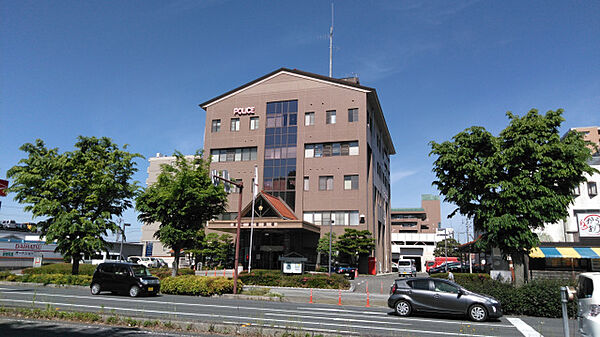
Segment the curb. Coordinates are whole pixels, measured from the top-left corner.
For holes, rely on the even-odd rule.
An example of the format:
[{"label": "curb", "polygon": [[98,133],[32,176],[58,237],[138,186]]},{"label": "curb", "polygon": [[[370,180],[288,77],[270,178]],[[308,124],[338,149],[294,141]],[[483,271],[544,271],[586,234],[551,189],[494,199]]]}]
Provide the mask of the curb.
[{"label": "curb", "polygon": [[42,283],[24,282],[23,282],[22,282],[0,281],[0,285],[15,285],[36,286],[44,287],[63,288],[89,288],[89,286],[75,285],[70,285],[50,284],[52,283],[46,284]]},{"label": "curb", "polygon": [[[311,288],[297,287],[285,287],[269,286],[249,285],[245,285],[242,287],[252,289],[257,289],[267,288],[271,289],[292,290],[310,290]],[[340,290],[340,289],[336,289],[316,288],[312,288],[313,290],[323,291],[334,292],[339,292]],[[352,283],[349,289],[342,289],[341,288],[341,292],[346,292],[346,293],[355,291],[355,285],[353,284]]]}]

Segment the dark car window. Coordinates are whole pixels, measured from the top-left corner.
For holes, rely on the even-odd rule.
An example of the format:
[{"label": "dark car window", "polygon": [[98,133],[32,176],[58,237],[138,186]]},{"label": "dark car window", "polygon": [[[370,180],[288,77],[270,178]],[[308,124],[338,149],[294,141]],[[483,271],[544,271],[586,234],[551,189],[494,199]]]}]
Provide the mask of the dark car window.
[{"label": "dark car window", "polygon": [[115,274],[120,275],[127,275],[129,274],[128,269],[126,266],[121,265],[117,265],[115,269]]},{"label": "dark car window", "polygon": [[101,265],[101,271],[107,273],[114,273],[115,271],[114,265],[112,264],[105,264]]},{"label": "dark car window", "polygon": [[434,280],[434,283],[435,291],[439,292],[454,293],[458,293],[458,288],[452,285],[445,282],[441,281]]},{"label": "dark car window", "polygon": [[132,271],[133,269],[134,276],[139,277],[147,276],[151,276],[151,274],[146,267],[145,267],[141,265],[136,265],[138,266],[132,266]]},{"label": "dark car window", "polygon": [[407,282],[411,288],[415,289],[424,290],[429,290],[429,280],[412,280],[414,281],[409,281]]},{"label": "dark car window", "polygon": [[577,292],[577,297],[580,298],[591,298],[593,293],[593,283],[591,279],[586,277],[580,276]]}]

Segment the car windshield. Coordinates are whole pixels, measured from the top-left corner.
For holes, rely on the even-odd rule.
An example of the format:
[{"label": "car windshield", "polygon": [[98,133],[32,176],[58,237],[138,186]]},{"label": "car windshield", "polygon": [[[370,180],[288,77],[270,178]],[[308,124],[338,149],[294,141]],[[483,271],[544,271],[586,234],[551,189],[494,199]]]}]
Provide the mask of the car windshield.
[{"label": "car windshield", "polygon": [[132,266],[132,267],[134,274],[134,276],[138,277],[143,276],[151,276],[151,274],[146,267],[145,267],[141,265]]},{"label": "car windshield", "polygon": [[398,264],[400,266],[410,266],[410,262],[408,261],[399,261]]}]

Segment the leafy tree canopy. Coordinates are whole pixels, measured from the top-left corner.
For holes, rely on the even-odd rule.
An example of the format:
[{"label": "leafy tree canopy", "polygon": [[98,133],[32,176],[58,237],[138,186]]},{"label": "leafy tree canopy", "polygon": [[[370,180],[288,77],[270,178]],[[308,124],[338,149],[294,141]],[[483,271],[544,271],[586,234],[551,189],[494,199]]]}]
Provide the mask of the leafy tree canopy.
[{"label": "leafy tree canopy", "polygon": [[197,247],[198,233],[203,227],[204,223],[214,218],[225,211],[227,196],[222,184],[216,186],[212,184],[209,174],[209,161],[205,160],[200,151],[188,158],[176,151],[174,155],[176,161],[171,165],[163,165],[156,182],[139,194],[136,200],[136,209],[140,212],[138,219],[146,223],[160,223],[159,228],[153,235],[167,247],[173,249],[175,257],[173,276],[177,273],[179,257],[181,249],[188,249]]},{"label": "leafy tree canopy", "polygon": [[584,180],[582,174],[595,171],[585,162],[590,158],[590,151],[585,142],[579,134],[571,132],[561,139],[558,129],[564,120],[562,116],[563,110],[549,111],[544,115],[533,109],[522,117],[508,113],[509,125],[496,137],[482,127],[471,127],[455,135],[452,140],[441,143],[431,142],[431,154],[436,156],[433,170],[437,179],[433,183],[444,196],[446,201],[456,204],[457,208],[449,217],[458,212],[474,220],[475,229],[483,233],[480,244],[486,247],[499,247],[504,254],[512,254],[516,264],[526,252],[538,244],[538,238],[531,230],[543,227],[545,223],[552,223],[567,216],[567,207],[573,198],[570,190]]},{"label": "leafy tree canopy", "polygon": [[8,177],[14,179],[13,185],[8,191],[16,193],[15,200],[26,205],[24,210],[32,212],[34,217],[46,217],[37,225],[48,243],[56,241],[58,250],[64,257],[73,259],[72,274],[78,274],[78,267],[82,254],[89,254],[106,249],[107,243],[103,238],[110,232],[116,232],[120,229],[113,219],[122,215],[123,211],[132,206],[132,200],[138,187],[136,183],[129,182],[133,175],[137,170],[134,160],[142,155],[126,152],[126,145],[121,149],[107,137],[100,138],[79,136],[74,150],[60,154],[57,148],[49,149],[39,138],[34,144],[28,143],[19,148],[29,156],[19,161],[19,165],[12,167],[7,173]]},{"label": "leafy tree canopy", "polygon": [[437,257],[442,257],[446,256],[446,250],[448,257],[459,257],[460,255],[458,248],[460,244],[453,238],[449,238],[437,242],[433,254]]},{"label": "leafy tree canopy", "polygon": [[345,255],[349,257],[352,265],[357,263],[360,254],[370,254],[373,249],[374,249],[375,245],[374,239],[371,237],[371,233],[367,230],[358,230],[350,228],[346,228],[344,232],[335,243],[335,248],[341,255]]},{"label": "leafy tree canopy", "polygon": [[234,247],[231,235],[225,234],[210,233],[205,236],[202,244],[203,248],[201,251],[204,258],[207,264],[212,267],[219,265],[226,267],[229,260],[233,259],[234,255]]}]

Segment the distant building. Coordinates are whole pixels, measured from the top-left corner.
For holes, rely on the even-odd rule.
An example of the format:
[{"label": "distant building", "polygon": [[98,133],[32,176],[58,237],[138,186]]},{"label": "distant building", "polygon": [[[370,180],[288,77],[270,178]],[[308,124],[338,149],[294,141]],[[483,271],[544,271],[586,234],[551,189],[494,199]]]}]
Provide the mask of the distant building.
[{"label": "distant building", "polygon": [[441,241],[446,237],[453,237],[455,231],[451,228],[441,228],[441,222],[440,199],[438,195],[423,194],[421,200],[421,208],[391,208],[392,234],[392,253],[391,257],[394,262],[400,259],[414,259],[418,271],[425,271],[425,261],[433,260],[433,253],[437,242]]},{"label": "distant building", "polygon": [[580,127],[570,128],[569,132],[570,131],[574,131],[578,132],[583,135],[583,139],[592,143],[597,147],[595,148],[591,146],[590,147],[594,153],[599,153],[600,149],[600,126],[591,126],[589,127]]},{"label": "distant building", "polygon": [[[600,196],[598,196],[598,190],[600,183],[600,173],[595,173],[590,175],[584,173],[585,181],[573,189],[574,201],[568,208],[568,217],[555,223],[546,224],[543,229],[536,231],[541,242],[539,247],[535,248],[530,255],[531,260],[530,265],[531,270],[547,270],[572,272],[591,271],[600,271]],[[590,166],[600,171],[600,156],[594,156],[589,162]]]}]

